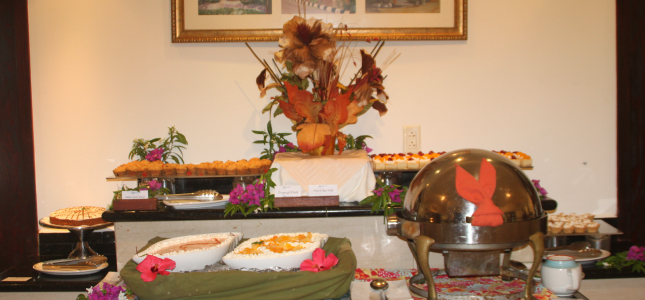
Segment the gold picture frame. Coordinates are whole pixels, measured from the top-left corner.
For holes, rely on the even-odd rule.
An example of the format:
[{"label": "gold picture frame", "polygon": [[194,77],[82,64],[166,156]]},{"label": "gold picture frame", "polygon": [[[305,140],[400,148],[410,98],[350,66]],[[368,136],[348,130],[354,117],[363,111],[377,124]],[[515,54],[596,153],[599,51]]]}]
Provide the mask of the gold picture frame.
[{"label": "gold picture frame", "polygon": [[[356,13],[348,14],[308,14],[306,18],[315,17],[330,22],[348,24],[347,34],[342,35],[341,39],[346,40],[463,40],[467,39],[467,0],[419,0],[423,3],[437,1],[441,11],[437,13],[415,13],[411,14],[395,13],[365,13],[356,8],[363,4],[367,11],[367,2],[372,0],[354,0]],[[282,34],[282,25],[295,14],[277,12],[273,14],[261,15],[198,15],[198,0],[171,0],[172,38],[173,43],[246,42],[258,42],[277,41]],[[310,3],[306,0],[266,0],[273,7],[273,11],[279,10],[281,1],[305,2]],[[366,24],[370,27],[360,27],[360,24]],[[234,0],[220,0],[224,1],[236,1]]]}]

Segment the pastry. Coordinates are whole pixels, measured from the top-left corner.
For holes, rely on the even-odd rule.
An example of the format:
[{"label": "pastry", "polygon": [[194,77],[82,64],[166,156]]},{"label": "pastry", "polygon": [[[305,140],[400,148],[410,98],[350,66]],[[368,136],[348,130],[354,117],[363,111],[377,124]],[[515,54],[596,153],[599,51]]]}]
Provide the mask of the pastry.
[{"label": "pastry", "polygon": [[397,170],[397,165],[393,158],[391,157],[389,157],[385,162],[385,170]]},{"label": "pastry", "polygon": [[229,175],[236,175],[237,168],[235,163],[231,163],[226,166],[226,174]]},{"label": "pastry", "polygon": [[185,164],[178,164],[175,169],[177,176],[186,176],[188,171],[188,166]]},{"label": "pastry", "polygon": [[411,170],[418,170],[420,166],[419,159],[418,159],[414,157],[410,156],[407,161],[407,168]]},{"label": "pastry", "polygon": [[126,175],[126,168],[124,163],[113,170],[114,175],[117,177],[122,177]]},{"label": "pastry", "polygon": [[531,156],[519,151],[515,151],[513,152],[520,160],[520,166],[523,167],[531,167],[532,165],[532,160]]},{"label": "pastry", "polygon": [[572,222],[565,222],[563,225],[563,232],[566,233],[573,233],[574,231],[574,226]]},{"label": "pastry", "polygon": [[58,210],[50,214],[50,223],[52,224],[73,226],[92,225],[106,223],[102,218],[102,214],[106,209],[101,207],[87,206],[77,206]]},{"label": "pastry", "polygon": [[197,176],[197,166],[194,164],[186,164],[187,168],[186,176]]},{"label": "pastry", "polygon": [[597,233],[599,230],[600,224],[596,222],[592,222],[587,224],[586,223],[586,228],[587,232],[592,233]]},{"label": "pastry", "polygon": [[585,233],[586,231],[586,227],[587,227],[584,223],[580,222],[576,222],[575,224],[574,222],[574,232],[577,233]]},{"label": "pastry", "polygon": [[561,222],[554,222],[549,224],[549,231],[554,234],[557,234],[562,232],[563,230],[563,223]]},{"label": "pastry", "polygon": [[174,164],[170,163],[172,164],[164,164],[162,167],[162,172],[163,176],[172,176],[176,174],[175,169],[177,165],[178,164]]},{"label": "pastry", "polygon": [[148,164],[147,169],[147,170],[149,174],[148,175],[153,177],[160,176],[164,165],[162,161],[158,160]]}]

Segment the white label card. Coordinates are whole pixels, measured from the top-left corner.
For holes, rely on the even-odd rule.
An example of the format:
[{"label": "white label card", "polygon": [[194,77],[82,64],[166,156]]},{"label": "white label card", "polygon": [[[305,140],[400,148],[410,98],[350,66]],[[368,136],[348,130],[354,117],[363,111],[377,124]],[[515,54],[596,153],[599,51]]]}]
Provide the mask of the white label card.
[{"label": "white label card", "polygon": [[309,196],[335,196],[339,195],[337,189],[337,185],[309,185]]},{"label": "white label card", "polygon": [[148,195],[148,190],[143,190],[138,192],[136,191],[122,191],[122,199],[145,199],[149,198]]},{"label": "white label card", "polygon": [[275,189],[275,197],[300,197],[302,193],[302,189],[299,185],[297,186],[276,186]]}]

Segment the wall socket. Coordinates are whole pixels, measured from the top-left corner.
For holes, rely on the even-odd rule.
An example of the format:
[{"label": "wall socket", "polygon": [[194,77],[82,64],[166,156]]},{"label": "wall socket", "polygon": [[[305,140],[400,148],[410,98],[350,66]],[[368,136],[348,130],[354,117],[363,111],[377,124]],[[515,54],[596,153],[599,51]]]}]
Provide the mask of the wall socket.
[{"label": "wall socket", "polygon": [[403,126],[403,147],[404,153],[418,153],[421,149],[421,144],[420,125],[411,125],[407,126]]}]

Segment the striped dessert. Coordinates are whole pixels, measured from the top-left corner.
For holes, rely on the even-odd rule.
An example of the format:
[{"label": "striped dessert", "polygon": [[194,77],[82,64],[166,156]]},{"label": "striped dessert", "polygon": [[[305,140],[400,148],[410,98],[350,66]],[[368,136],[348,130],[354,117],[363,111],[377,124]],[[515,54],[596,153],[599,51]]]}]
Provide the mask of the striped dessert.
[{"label": "striped dessert", "polygon": [[58,210],[50,214],[50,223],[60,225],[78,226],[83,225],[93,225],[97,224],[106,223],[102,218],[102,214],[106,209],[101,207],[87,206],[77,206]]}]

